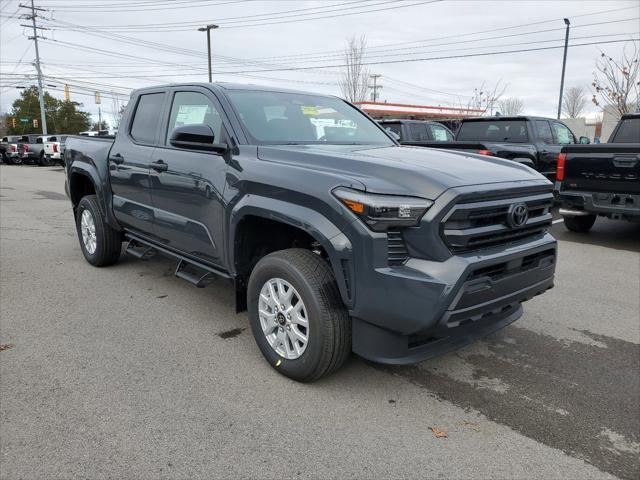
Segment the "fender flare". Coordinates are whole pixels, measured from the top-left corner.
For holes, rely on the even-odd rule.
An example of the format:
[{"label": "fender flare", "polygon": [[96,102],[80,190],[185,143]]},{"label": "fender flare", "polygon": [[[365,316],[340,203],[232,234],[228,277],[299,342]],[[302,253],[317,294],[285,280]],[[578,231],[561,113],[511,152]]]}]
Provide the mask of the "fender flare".
[{"label": "fender flare", "polygon": [[68,194],[75,212],[77,205],[73,203],[73,197],[72,193],[74,188],[73,176],[82,176],[88,179],[93,185],[96,195],[99,208],[104,217],[109,225],[117,230],[122,230],[108,205],[107,195],[110,200],[110,191],[105,187],[104,182],[101,181],[99,173],[93,164],[85,163],[73,163],[68,170]]},{"label": "fender flare", "polygon": [[235,277],[235,249],[237,228],[241,221],[248,216],[257,216],[292,226],[305,232],[317,241],[328,254],[331,266],[343,301],[347,308],[352,308],[354,300],[352,284],[354,276],[352,259],[353,251],[352,244],[345,234],[326,217],[313,209],[272,198],[255,195],[247,195],[235,205],[230,214],[227,251],[228,265],[232,266],[232,270]]}]

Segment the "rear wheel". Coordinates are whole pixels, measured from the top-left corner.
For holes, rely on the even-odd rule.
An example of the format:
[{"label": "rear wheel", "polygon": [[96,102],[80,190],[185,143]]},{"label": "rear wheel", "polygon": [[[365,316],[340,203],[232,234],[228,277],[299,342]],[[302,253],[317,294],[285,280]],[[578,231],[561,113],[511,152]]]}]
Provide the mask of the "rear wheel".
[{"label": "rear wheel", "polygon": [[22,164],[22,158],[18,156],[15,156],[11,158],[10,163],[15,164],[13,165],[18,165]]},{"label": "rear wheel", "polygon": [[289,249],[270,254],[262,258],[255,267],[251,275],[248,288],[248,305],[251,328],[255,339],[262,353],[272,367],[284,375],[298,381],[306,382],[313,381],[338,369],[348,357],[351,351],[351,321],[341,299],[335,279],[327,262],[312,252],[301,249]]},{"label": "rear wheel", "polygon": [[42,166],[49,166],[52,164],[51,159],[47,157],[43,152],[40,156],[39,160],[39,164]]},{"label": "rear wheel", "polygon": [[597,215],[587,215],[583,216],[567,216],[563,217],[565,226],[568,230],[581,233],[586,233],[590,231],[596,220]]},{"label": "rear wheel", "polygon": [[76,216],[76,223],[78,235],[81,247],[86,260],[93,265],[98,267],[110,265],[116,263],[120,256],[121,250],[122,237],[120,233],[109,226],[104,219],[97,202],[97,197],[94,195],[89,195],[82,198],[79,203]]}]

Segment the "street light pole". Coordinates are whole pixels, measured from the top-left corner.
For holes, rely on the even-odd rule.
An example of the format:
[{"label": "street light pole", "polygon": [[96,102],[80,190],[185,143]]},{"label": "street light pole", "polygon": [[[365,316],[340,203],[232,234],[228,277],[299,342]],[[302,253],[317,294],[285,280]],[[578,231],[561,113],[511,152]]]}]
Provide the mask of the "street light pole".
[{"label": "street light pole", "polygon": [[566,26],[566,30],[564,50],[563,64],[562,69],[560,89],[559,100],[558,106],[557,119],[560,119],[561,115],[562,106],[563,98],[563,91],[565,75],[567,55],[568,43],[569,38],[570,22],[568,18],[564,18],[564,22]]},{"label": "street light pole", "polygon": [[204,27],[198,28],[198,31],[202,31],[202,32],[206,31],[207,35],[207,41],[208,63],[208,76],[209,82],[212,82],[212,68],[211,45],[211,29],[217,29],[219,25],[211,24]]}]

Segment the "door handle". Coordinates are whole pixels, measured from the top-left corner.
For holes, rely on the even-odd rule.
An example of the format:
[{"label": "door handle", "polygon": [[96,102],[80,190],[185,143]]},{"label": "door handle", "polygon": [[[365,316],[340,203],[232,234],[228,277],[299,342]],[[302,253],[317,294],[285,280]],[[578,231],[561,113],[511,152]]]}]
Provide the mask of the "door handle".
[{"label": "door handle", "polygon": [[118,153],[113,155],[108,159],[111,161],[116,164],[120,165],[120,164],[124,163],[124,157],[120,154]]},{"label": "door handle", "polygon": [[161,159],[154,162],[151,162],[150,167],[158,172],[164,172],[168,170],[168,164],[166,163]]}]

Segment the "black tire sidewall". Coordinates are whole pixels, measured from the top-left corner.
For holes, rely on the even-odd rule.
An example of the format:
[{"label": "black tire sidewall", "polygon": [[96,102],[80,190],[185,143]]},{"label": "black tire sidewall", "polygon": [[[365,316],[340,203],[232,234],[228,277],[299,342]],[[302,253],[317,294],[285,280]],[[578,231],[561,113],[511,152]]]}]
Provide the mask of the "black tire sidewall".
[{"label": "black tire sidewall", "polygon": [[[76,220],[76,227],[80,245],[86,260],[92,265],[97,266],[101,264],[101,255],[103,255],[105,238],[104,225],[103,219],[94,196],[85,196],[80,201],[77,209]],[[81,227],[81,220],[82,214],[85,209],[89,211],[93,217],[96,230],[96,251],[92,254],[86,250],[82,236]]]},{"label": "black tire sidewall", "polygon": [[582,233],[586,233],[590,231],[596,221],[597,215],[587,215],[589,216],[569,217],[564,217],[564,222],[567,229],[574,232]]},{"label": "black tire sidewall", "polygon": [[[304,381],[312,376],[321,360],[324,342],[329,341],[324,335],[323,314],[319,303],[307,279],[291,264],[282,258],[271,256],[267,256],[256,265],[250,279],[248,291],[248,308],[250,324],[254,337],[258,346],[270,365],[281,373],[295,380]],[[275,352],[268,342],[262,330],[260,323],[258,311],[258,302],[261,289],[266,282],[273,278],[280,278],[287,281],[295,288],[302,298],[309,318],[308,343],[306,349],[300,357],[294,360],[285,359]]]}]

